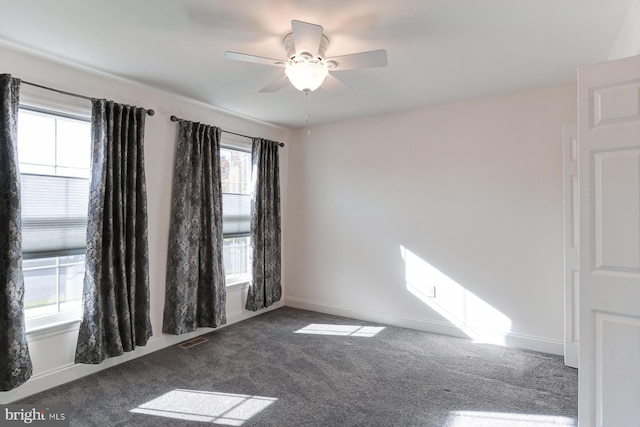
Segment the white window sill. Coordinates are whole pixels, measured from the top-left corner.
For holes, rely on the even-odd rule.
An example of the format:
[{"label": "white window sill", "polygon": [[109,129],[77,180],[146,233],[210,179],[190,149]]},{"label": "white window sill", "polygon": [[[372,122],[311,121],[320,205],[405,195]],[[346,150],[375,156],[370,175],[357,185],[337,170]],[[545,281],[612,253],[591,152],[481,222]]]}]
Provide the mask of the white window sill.
[{"label": "white window sill", "polygon": [[245,286],[249,284],[249,279],[247,278],[235,278],[237,279],[233,279],[226,282],[226,288],[229,289],[237,288]]},{"label": "white window sill", "polygon": [[[27,325],[26,335],[31,339],[40,339],[49,336],[64,333],[77,328],[81,321],[80,314],[70,314],[72,315],[63,317],[62,315],[60,319],[48,319],[47,324],[39,319],[27,320]],[[246,277],[239,277],[241,278],[230,279],[226,285],[226,289],[231,290],[242,288],[248,285],[250,280]]]},{"label": "white window sill", "polygon": [[41,324],[36,326],[28,327],[26,334],[29,340],[34,340],[41,339],[46,337],[65,333],[77,329],[81,321],[79,318],[70,318],[47,324]]}]

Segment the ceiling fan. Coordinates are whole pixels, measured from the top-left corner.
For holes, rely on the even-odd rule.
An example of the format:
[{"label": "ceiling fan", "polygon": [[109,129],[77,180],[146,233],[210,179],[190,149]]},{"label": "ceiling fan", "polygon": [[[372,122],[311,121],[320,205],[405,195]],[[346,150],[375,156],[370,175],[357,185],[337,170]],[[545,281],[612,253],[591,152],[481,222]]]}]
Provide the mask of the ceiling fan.
[{"label": "ceiling fan", "polygon": [[329,40],[323,33],[323,27],[321,26],[296,20],[291,21],[292,31],[282,41],[287,55],[286,59],[280,60],[229,51],[225,52],[226,59],[248,62],[284,68],[284,75],[280,78],[263,88],[259,92],[275,92],[283,88],[289,81],[297,89],[306,93],[316,90],[320,86],[327,91],[338,94],[352,89],[332,74],[331,71],[337,71],[367,68],[384,67],[388,64],[386,50],[382,49],[350,54],[327,58],[325,56]]}]

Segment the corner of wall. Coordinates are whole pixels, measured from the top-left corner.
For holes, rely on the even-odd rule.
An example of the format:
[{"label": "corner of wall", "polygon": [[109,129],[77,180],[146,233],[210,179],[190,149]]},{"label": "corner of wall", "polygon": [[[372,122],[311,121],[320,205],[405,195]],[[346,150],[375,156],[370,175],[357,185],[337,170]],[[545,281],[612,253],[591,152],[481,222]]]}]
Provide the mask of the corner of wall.
[{"label": "corner of wall", "polygon": [[609,55],[609,60],[613,60],[638,55],[640,55],[640,28],[637,24],[640,20],[640,0],[633,0],[628,10],[627,15]]}]

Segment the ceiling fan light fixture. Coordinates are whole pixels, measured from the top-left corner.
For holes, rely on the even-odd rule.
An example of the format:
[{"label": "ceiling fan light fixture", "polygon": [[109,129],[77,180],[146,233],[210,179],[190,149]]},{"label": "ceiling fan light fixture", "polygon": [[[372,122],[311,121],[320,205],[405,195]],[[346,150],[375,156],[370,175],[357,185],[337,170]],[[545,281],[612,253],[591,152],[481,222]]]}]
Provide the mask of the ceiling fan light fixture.
[{"label": "ceiling fan light fixture", "polygon": [[316,90],[324,81],[328,74],[328,70],[326,66],[320,63],[310,62],[299,62],[295,63],[291,62],[286,65],[285,73],[289,80],[295,88],[303,92]]},{"label": "ceiling fan light fixture", "polygon": [[229,51],[225,52],[225,58],[240,61],[284,68],[285,76],[280,75],[278,79],[261,89],[260,93],[273,93],[287,86],[287,80],[297,89],[307,94],[324,84],[325,90],[336,95],[343,93],[351,88],[334,75],[333,71],[352,70],[366,68],[384,67],[388,64],[386,50],[381,49],[342,55],[334,57],[326,57],[326,50],[329,44],[329,40],[323,33],[323,27],[318,25],[292,19],[291,24],[292,31],[284,37],[283,42],[286,53],[286,59],[275,59]]}]

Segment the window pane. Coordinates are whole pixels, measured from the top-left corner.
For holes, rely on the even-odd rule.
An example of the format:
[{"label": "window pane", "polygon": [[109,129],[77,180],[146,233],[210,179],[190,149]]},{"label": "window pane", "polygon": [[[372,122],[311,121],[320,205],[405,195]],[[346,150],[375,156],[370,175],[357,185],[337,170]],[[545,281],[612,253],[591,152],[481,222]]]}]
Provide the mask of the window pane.
[{"label": "window pane", "polygon": [[18,117],[18,152],[20,163],[25,163],[45,165],[51,166],[55,165],[55,150],[56,120],[51,116],[47,116],[22,110],[19,110]]},{"label": "window pane", "polygon": [[224,239],[223,254],[224,267],[225,275],[228,276],[232,274],[233,266],[232,252],[232,248],[231,239]]},{"label": "window pane", "polygon": [[56,284],[57,276],[57,270],[54,266],[53,268],[42,268],[30,271],[28,270],[23,271],[25,287],[24,305],[26,318],[38,317],[43,315],[52,314],[57,312],[57,288]]},{"label": "window pane", "polygon": [[84,273],[84,263],[77,265],[61,266],[59,273],[60,274],[59,278],[60,282],[59,289],[60,311],[61,312],[80,307],[82,296]]},{"label": "window pane", "polygon": [[60,175],[69,177],[90,178],[90,170],[88,169],[70,168],[62,167],[57,167],[56,175]]},{"label": "window pane", "polygon": [[230,191],[229,179],[230,173],[230,167],[231,161],[230,156],[230,150],[226,149],[221,149],[220,153],[221,161],[221,169],[222,191],[224,193],[229,193]]},{"label": "window pane", "polygon": [[42,316],[73,311],[79,311],[81,307],[84,272],[85,255],[65,256],[67,257],[32,259],[23,261],[23,271],[25,286],[25,317],[29,319]]},{"label": "window pane", "polygon": [[251,181],[251,154],[246,152],[228,149],[221,149],[221,166],[222,188],[223,193],[250,194],[251,189],[250,185]]},{"label": "window pane", "polygon": [[23,271],[31,270],[36,268],[49,267],[56,267],[56,258],[38,258],[36,259],[23,260]]},{"label": "window pane", "polygon": [[54,175],[56,171],[55,166],[47,166],[30,164],[20,163],[19,166],[20,172],[26,174]]},{"label": "window pane", "polygon": [[238,151],[231,151],[231,164],[229,180],[230,180],[231,193],[248,194],[250,190],[249,186],[251,177],[250,176],[250,162],[251,158],[250,154]]},{"label": "window pane", "polygon": [[[59,167],[81,169],[86,170],[86,175],[79,175],[88,177],[88,171],[90,163],[90,132],[90,123],[74,120],[67,120],[60,117],[57,121],[57,157],[56,162]],[[60,170],[58,174],[64,174]],[[74,176],[80,176],[75,173]]]},{"label": "window pane", "polygon": [[240,237],[238,238],[232,238],[224,239],[223,254],[225,269],[225,273],[228,279],[238,278],[250,274],[250,237]]},{"label": "window pane", "polygon": [[234,255],[234,266],[236,270],[236,274],[244,274],[248,273],[248,248],[246,244],[239,244],[236,248]]},{"label": "window pane", "polygon": [[59,259],[60,265],[66,266],[68,265],[77,264],[84,265],[85,261],[85,255],[70,255],[72,256],[68,256],[60,257]]}]

